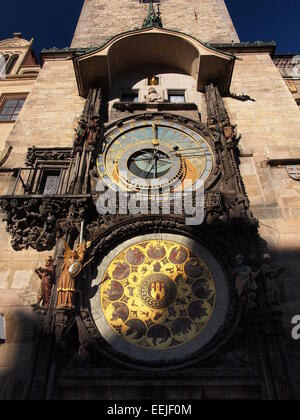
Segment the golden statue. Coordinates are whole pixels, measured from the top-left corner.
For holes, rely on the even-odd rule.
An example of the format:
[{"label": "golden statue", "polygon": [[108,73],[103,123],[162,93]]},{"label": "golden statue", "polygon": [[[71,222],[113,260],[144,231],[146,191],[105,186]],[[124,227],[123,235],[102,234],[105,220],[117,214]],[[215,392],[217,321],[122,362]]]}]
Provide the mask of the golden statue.
[{"label": "golden statue", "polygon": [[64,258],[64,263],[62,267],[61,274],[58,282],[57,289],[57,309],[74,309],[75,305],[75,278],[79,275],[83,268],[82,263],[84,259],[87,249],[91,246],[90,242],[86,243],[84,242],[77,246],[76,250],[72,250],[64,240],[65,249]]}]

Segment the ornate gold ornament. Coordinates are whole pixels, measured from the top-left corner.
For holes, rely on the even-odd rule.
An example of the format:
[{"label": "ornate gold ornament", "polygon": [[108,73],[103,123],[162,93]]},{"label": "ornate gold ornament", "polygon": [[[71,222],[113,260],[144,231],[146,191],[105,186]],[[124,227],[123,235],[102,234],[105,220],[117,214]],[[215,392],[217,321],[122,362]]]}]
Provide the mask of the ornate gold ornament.
[{"label": "ornate gold ornament", "polygon": [[215,283],[212,275],[207,265],[193,250],[174,241],[166,240],[151,240],[138,243],[127,248],[117,255],[109,265],[101,281],[100,300],[104,315],[113,332],[120,336],[127,342],[144,349],[160,350],[169,349],[181,346],[190,342],[204,330],[214,311],[216,295]]}]

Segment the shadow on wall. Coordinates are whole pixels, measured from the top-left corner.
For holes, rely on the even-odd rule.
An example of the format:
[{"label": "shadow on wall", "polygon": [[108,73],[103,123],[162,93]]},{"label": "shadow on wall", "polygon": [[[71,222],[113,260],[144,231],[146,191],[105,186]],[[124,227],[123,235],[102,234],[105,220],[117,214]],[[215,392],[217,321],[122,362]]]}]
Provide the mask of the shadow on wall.
[{"label": "shadow on wall", "polygon": [[[36,334],[36,328],[40,322],[39,313],[34,313],[30,307],[6,307],[3,311],[3,305],[0,310],[0,314],[5,317],[5,323],[0,319],[0,333],[2,340],[0,346],[0,400],[17,400],[28,399],[32,382],[36,359],[36,351],[39,343]],[[286,249],[285,251],[274,253],[274,264],[279,264],[285,267],[284,273],[278,281],[282,293],[283,307],[285,312],[284,316],[289,355],[293,371],[299,380],[297,383],[300,390],[300,340],[293,340],[291,335],[292,329],[292,318],[296,315],[300,315],[300,292],[299,283],[300,279],[299,266],[299,253],[297,249]],[[76,389],[69,388],[67,394],[68,398],[72,398],[77,393],[81,392],[82,388],[77,386]],[[132,396],[133,388],[130,390],[130,382],[135,377],[129,374],[128,381],[128,394]],[[58,389],[56,395],[59,400],[64,396],[64,391]],[[111,390],[107,389],[105,396],[110,397]],[[87,388],[87,399],[92,396]],[[0,295],[4,296],[7,290],[2,290]],[[139,395],[143,395],[143,389],[140,389]],[[3,334],[3,325],[5,328],[5,334]],[[114,398],[118,397],[114,391]],[[123,390],[119,390],[121,396]]]},{"label": "shadow on wall", "polygon": [[[37,322],[37,315],[33,313],[32,308],[26,307],[20,308],[14,308],[10,307],[1,311],[2,321],[0,317],[0,333],[2,330],[0,345],[0,400],[22,400],[28,398],[28,388],[33,367],[34,361],[35,333]],[[5,290],[1,293],[5,294]]]}]

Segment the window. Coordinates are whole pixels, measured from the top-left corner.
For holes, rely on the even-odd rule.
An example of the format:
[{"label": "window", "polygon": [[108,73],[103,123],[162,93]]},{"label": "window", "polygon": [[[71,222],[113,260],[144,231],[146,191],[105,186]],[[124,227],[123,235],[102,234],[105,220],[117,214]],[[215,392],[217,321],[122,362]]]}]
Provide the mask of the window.
[{"label": "window", "polygon": [[4,344],[6,340],[6,330],[5,319],[3,315],[0,315],[0,344]]},{"label": "window", "polygon": [[9,96],[5,97],[2,105],[0,109],[0,122],[7,121],[16,121],[21,110],[24,104],[26,99],[24,96],[20,97],[7,97]]},{"label": "window", "polygon": [[139,94],[138,91],[130,91],[128,92],[123,92],[121,95],[121,102],[134,103],[138,102],[139,98]]},{"label": "window", "polygon": [[43,170],[41,178],[41,180],[39,188],[39,194],[43,195],[47,195],[49,196],[58,194],[61,178],[61,171],[59,170]]},{"label": "window", "polygon": [[6,67],[6,74],[10,74],[12,71],[15,65],[18,60],[19,56],[18,54],[13,54],[8,61]]},{"label": "window", "polygon": [[6,73],[6,66],[10,56],[7,54],[1,55],[0,53],[0,76],[1,78],[5,77]]},{"label": "window", "polygon": [[185,95],[185,91],[168,91],[168,101],[171,103],[184,103],[186,102]]}]

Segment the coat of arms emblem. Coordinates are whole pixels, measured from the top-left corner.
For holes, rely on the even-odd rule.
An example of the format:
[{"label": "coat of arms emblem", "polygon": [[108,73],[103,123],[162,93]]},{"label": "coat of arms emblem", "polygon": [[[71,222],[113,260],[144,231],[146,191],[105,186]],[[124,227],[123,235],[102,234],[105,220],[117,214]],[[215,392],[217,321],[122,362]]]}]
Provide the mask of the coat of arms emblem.
[{"label": "coat of arms emblem", "polygon": [[289,176],[289,177],[297,181],[300,181],[300,165],[288,165],[287,167],[286,165],[287,172]]}]

